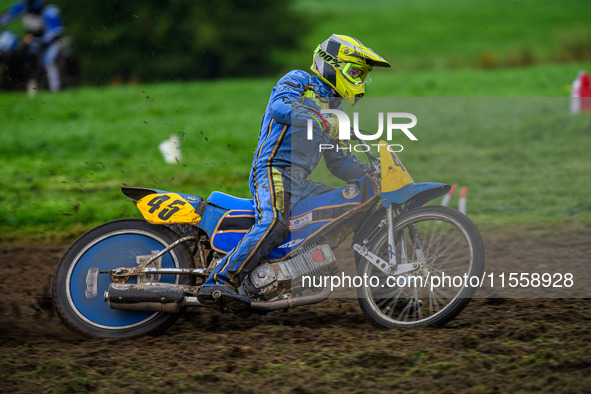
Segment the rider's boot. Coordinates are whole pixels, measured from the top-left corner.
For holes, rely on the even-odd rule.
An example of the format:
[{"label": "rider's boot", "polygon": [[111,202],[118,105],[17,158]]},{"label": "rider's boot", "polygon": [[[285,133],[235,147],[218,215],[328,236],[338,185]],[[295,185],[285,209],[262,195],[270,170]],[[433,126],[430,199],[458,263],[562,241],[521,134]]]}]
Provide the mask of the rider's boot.
[{"label": "rider's boot", "polygon": [[61,86],[61,84],[59,72],[58,68],[56,64],[51,64],[46,66],[47,76],[49,88],[50,91],[55,92],[59,91]]},{"label": "rider's boot", "polygon": [[207,285],[207,281],[199,290],[197,296],[199,302],[206,306],[213,306],[224,311],[238,312],[250,308],[250,299],[247,297],[238,293],[235,287],[225,284],[215,284]]},{"label": "rider's boot", "polygon": [[36,79],[28,79],[26,87],[27,93],[30,98],[34,98],[36,95],[38,88],[37,82]]}]

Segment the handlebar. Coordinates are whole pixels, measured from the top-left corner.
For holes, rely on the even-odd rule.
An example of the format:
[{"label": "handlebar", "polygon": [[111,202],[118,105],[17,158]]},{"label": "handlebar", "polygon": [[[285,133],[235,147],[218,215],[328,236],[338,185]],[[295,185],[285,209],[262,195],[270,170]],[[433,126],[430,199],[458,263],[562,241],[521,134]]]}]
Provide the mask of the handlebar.
[{"label": "handlebar", "polygon": [[[352,132],[354,133],[351,133],[351,138],[357,140],[360,144],[365,146],[367,148],[364,152],[371,162],[374,164],[379,162],[379,159],[371,152],[371,148],[370,147],[362,138],[358,137],[356,133]],[[363,130],[358,130],[361,132],[366,132]]]}]

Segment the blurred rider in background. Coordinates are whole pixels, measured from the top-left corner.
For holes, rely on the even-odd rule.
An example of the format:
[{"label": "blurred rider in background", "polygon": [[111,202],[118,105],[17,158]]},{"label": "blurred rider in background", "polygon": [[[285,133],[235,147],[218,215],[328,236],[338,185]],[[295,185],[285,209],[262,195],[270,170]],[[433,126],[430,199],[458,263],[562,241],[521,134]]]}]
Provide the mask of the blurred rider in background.
[{"label": "blurred rider in background", "polygon": [[[50,91],[58,91],[61,86],[60,76],[56,61],[61,45],[60,39],[64,31],[64,27],[60,17],[60,10],[54,5],[46,4],[41,0],[25,0],[15,4],[5,13],[0,16],[0,27],[18,18],[22,18],[25,30],[24,43],[28,45],[28,54],[30,61],[30,65],[36,65],[39,60],[47,71],[48,82]],[[16,49],[20,40],[16,34],[6,30],[0,36],[0,52],[5,56]],[[32,66],[32,69],[27,70],[28,79],[34,78],[34,71],[36,67]]]}]

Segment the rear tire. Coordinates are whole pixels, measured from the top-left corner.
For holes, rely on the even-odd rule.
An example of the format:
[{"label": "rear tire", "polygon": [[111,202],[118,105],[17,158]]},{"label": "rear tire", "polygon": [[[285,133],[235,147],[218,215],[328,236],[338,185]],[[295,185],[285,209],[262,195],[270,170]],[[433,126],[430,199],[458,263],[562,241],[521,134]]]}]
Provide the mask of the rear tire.
[{"label": "rear tire", "polygon": [[[454,276],[482,279],[484,267],[484,247],[479,231],[469,218],[457,210],[442,206],[429,206],[413,209],[402,214],[394,219],[395,247],[397,264],[419,263],[419,268],[412,272],[390,277],[386,275],[366,259],[361,258],[358,264],[359,275],[375,276],[379,277],[379,286],[358,288],[358,300],[365,315],[377,326],[383,328],[404,328],[419,327],[427,325],[442,326],[457,316],[470,301],[479,287],[475,280],[470,280],[467,287],[446,286],[432,282],[433,277]],[[387,227],[383,225],[383,231],[375,232],[367,245],[371,252],[388,261],[388,244]]]},{"label": "rear tire", "polygon": [[[180,236],[164,226],[150,224],[141,219],[126,219],[106,223],[87,232],[72,244],[63,257],[58,266],[53,281],[53,299],[57,313],[65,325],[73,331],[89,337],[102,338],[127,338],[162,333],[178,320],[179,315],[159,312],[147,312],[111,309],[102,297],[113,281],[110,274],[100,273],[114,268],[138,266],[138,256],[147,257],[176,241]],[[162,267],[193,268],[193,258],[186,244],[180,244],[160,259]],[[152,278],[150,282],[187,284],[194,284],[194,278],[190,276],[163,275],[158,278]],[[137,283],[137,277],[131,276],[126,283]],[[93,281],[93,272],[98,273]]]}]

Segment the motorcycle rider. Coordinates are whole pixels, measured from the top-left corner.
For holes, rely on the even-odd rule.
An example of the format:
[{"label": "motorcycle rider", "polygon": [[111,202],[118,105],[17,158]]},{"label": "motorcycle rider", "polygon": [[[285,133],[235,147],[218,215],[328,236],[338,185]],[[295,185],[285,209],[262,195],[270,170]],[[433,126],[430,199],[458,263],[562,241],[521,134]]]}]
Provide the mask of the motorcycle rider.
[{"label": "motorcycle rider", "polygon": [[[25,40],[29,40],[28,45],[28,56],[36,60],[31,63],[36,64],[37,58],[41,61],[47,72],[49,87],[50,91],[59,91],[61,84],[59,72],[56,62],[56,58],[61,47],[60,39],[64,30],[58,7],[50,4],[46,4],[41,0],[25,0],[14,4],[7,12],[0,16],[0,27],[22,16],[25,29]],[[14,50],[18,42],[18,36],[9,31],[0,34],[0,52],[6,54]],[[27,70],[30,76],[32,70]]]},{"label": "motorcycle rider", "polygon": [[[352,37],[334,34],[316,48],[311,69],[313,75],[301,70],[293,70],[282,77],[272,91],[268,105],[262,119],[260,133],[248,185],[256,203],[255,222],[236,247],[221,260],[201,287],[197,296],[202,304],[214,304],[222,309],[239,310],[249,306],[249,298],[238,293],[237,288],[245,277],[275,247],[285,240],[289,232],[290,206],[304,198],[330,191],[331,187],[306,179],[323,156],[330,173],[343,180],[357,179],[370,171],[370,167],[358,159],[346,149],[331,149],[320,152],[318,148],[322,143],[338,146],[338,119],[333,115],[321,114],[321,109],[340,107],[340,103],[343,99],[353,106],[364,95],[366,78],[373,67],[390,67],[389,63],[374,51]],[[308,141],[306,130],[308,119],[312,119],[313,137]]]}]

